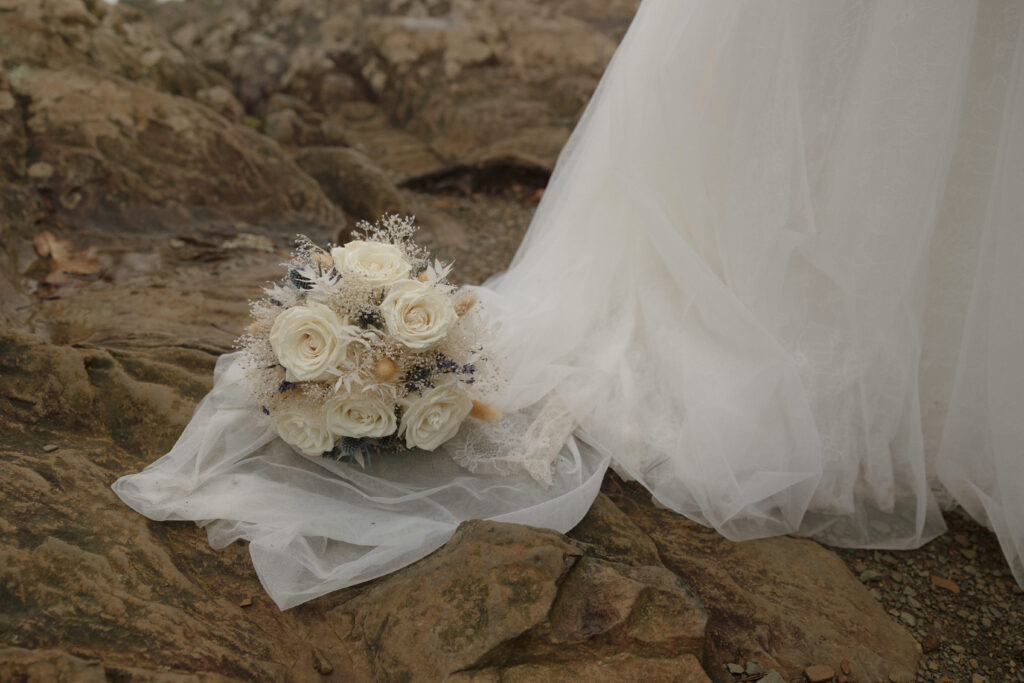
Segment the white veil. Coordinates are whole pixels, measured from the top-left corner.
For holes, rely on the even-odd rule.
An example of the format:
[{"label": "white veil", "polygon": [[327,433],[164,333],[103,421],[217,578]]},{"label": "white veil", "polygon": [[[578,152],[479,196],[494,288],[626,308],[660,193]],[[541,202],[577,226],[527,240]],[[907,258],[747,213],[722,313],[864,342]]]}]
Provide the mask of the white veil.
[{"label": "white veil", "polygon": [[[712,2],[645,0],[563,155],[511,269],[478,290],[506,340],[509,382],[499,401],[515,417],[490,435],[468,430],[444,453],[375,461],[368,472],[331,464],[329,471],[290,452],[251,414],[230,356],[220,361],[215,387],[173,451],[140,474],[120,479],[114,488],[133,508],[153,518],[207,520],[214,545],[247,537],[261,581],[282,608],[392,570],[438,547],[462,518],[489,517],[567,530],[586,513],[608,463],[646,485],[661,503],[737,539],[800,531],[836,544],[898,548],[918,546],[944,529],[938,503],[955,501],[997,532],[1018,581],[1024,583],[1024,499],[1015,490],[1024,480],[1024,362],[1017,353],[1024,336],[1024,36],[1020,4],[1009,2]],[[568,437],[565,414],[579,426],[557,457],[549,489],[525,475],[486,474],[488,458],[543,469],[555,452],[537,445]],[[478,471],[460,470],[449,455]]]}]

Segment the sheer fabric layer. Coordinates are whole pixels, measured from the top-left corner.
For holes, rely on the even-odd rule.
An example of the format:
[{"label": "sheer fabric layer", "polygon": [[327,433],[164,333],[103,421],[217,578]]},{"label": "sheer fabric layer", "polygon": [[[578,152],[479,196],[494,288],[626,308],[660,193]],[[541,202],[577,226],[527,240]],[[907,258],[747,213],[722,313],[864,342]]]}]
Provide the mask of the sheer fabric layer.
[{"label": "sheer fabric layer", "polygon": [[555,389],[578,418],[581,437],[612,457],[614,467],[648,487],[660,502],[737,540],[795,531],[840,545],[906,548],[920,545],[945,529],[937,502],[957,502],[997,532],[1018,581],[1024,583],[1024,499],[1013,490],[1024,482],[1024,362],[1017,352],[1024,335],[1024,39],[1021,4],[1010,2],[691,2],[646,0],[562,157],[550,187],[510,270],[490,283],[491,304],[517,342],[514,386],[526,402]]},{"label": "sheer fabric layer", "polygon": [[585,514],[598,491],[608,460],[570,440],[558,455],[549,488],[538,485],[525,471],[511,475],[472,473],[459,467],[448,453],[417,452],[372,458],[364,471],[361,466],[304,458],[280,440],[254,406],[237,353],[218,359],[214,390],[199,404],[194,417],[172,450],[140,473],[123,477],[113,484],[115,492],[132,508],[154,520],[191,520],[207,527],[211,546],[222,547],[238,539],[248,540],[253,563],[264,587],[280,608],[286,609],[329,592],[390,573],[425,556],[444,543],[462,520],[491,519],[569,531]]},{"label": "sheer fabric layer", "polygon": [[737,540],[796,531],[841,545],[905,548],[921,544],[944,530],[938,503],[958,503],[997,533],[1019,583],[1024,584],[1024,499],[1014,489],[1024,482],[1024,363],[1017,352],[1024,337],[1024,42],[1020,4],[1008,1],[740,2],[645,0],[562,157],[513,266],[477,291],[500,327],[509,382],[496,402],[512,417],[494,430],[469,428],[440,452],[374,460],[368,470],[304,459],[275,439],[251,408],[232,356],[220,360],[215,387],[174,449],[143,472],[118,480],[114,490],[136,510],[155,519],[191,519],[207,525],[214,546],[245,537],[264,586],[282,608],[392,571],[434,550],[463,518],[493,518],[567,530],[585,514],[608,464],[649,488],[658,501]]}]

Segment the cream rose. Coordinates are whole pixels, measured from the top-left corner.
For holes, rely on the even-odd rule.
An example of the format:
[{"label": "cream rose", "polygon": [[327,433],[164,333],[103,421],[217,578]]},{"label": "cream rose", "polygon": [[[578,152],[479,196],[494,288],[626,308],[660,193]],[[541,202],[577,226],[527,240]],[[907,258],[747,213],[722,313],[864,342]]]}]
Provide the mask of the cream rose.
[{"label": "cream rose", "polygon": [[273,412],[272,417],[273,424],[279,436],[287,443],[300,451],[306,456],[317,457],[332,449],[334,445],[334,438],[330,432],[320,412],[304,404],[288,405]]},{"label": "cream rose", "polygon": [[335,266],[340,272],[356,274],[373,286],[386,287],[408,278],[411,268],[400,249],[391,244],[354,240],[341,247],[335,247],[330,252]]},{"label": "cream rose", "polygon": [[454,437],[462,423],[473,407],[473,403],[459,382],[452,381],[425,391],[416,401],[407,402],[399,429],[399,435],[405,437],[407,447],[432,451],[445,442]]},{"label": "cream rose", "polygon": [[381,312],[389,334],[410,349],[429,349],[444,340],[451,326],[458,318],[450,297],[442,291],[432,286],[413,280],[406,280],[393,285],[390,291],[381,304]]},{"label": "cream rose", "polygon": [[394,405],[387,403],[378,397],[362,395],[335,395],[323,405],[323,418],[328,430],[335,436],[358,438],[380,438],[394,433],[397,427]]},{"label": "cream rose", "polygon": [[340,317],[331,309],[321,303],[309,303],[305,305],[289,308],[277,316],[270,331],[269,340],[274,353],[281,364],[286,370],[286,379],[291,382],[332,380],[335,376],[331,371],[337,368],[354,366],[357,347],[353,342],[356,329],[348,324],[347,318]]}]

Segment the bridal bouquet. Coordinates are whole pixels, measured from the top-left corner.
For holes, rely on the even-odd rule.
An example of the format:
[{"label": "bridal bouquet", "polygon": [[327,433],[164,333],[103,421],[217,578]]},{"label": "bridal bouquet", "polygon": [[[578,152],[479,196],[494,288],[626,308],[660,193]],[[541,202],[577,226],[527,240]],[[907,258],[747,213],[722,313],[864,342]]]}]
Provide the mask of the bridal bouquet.
[{"label": "bridal bouquet", "polygon": [[491,421],[499,414],[481,400],[497,379],[485,353],[488,329],[474,294],[462,292],[446,279],[452,267],[434,260],[411,240],[416,228],[412,219],[387,215],[375,224],[360,223],[357,239],[326,251],[300,236],[285,279],[265,290],[266,297],[250,303],[252,323],[238,343],[243,350],[247,374],[260,410],[269,417],[279,437],[304,455],[314,457],[351,458],[364,465],[366,454],[416,448],[432,451],[456,435],[467,416]]}]

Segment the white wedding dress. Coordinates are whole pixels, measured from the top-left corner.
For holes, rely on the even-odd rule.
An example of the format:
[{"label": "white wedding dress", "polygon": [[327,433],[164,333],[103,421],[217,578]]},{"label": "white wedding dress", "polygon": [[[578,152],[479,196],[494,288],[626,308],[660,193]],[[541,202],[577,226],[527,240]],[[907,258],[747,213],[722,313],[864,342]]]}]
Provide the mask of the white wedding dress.
[{"label": "white wedding dress", "polygon": [[396,570],[440,546],[463,519],[489,518],[568,530],[586,514],[608,465],[647,487],[659,502],[736,540],[786,533],[808,534],[832,544],[897,548],[917,547],[945,529],[939,507],[956,503],[996,533],[1018,582],[1024,580],[1024,322],[1024,4],[1012,1],[741,2],[645,0],[560,160],[542,204],[510,269],[478,291],[501,330],[508,383],[499,399],[509,418],[495,425],[468,428],[444,451],[374,459],[369,468],[303,459],[278,440],[254,411],[232,355],[220,359],[215,385],[174,450],[141,473],[119,479],[114,489],[131,507],[154,519],[199,520],[216,546],[244,537],[265,587],[281,608]]}]

